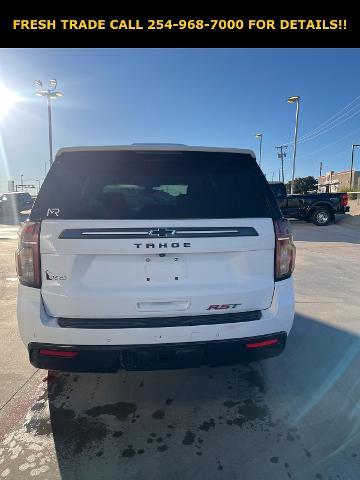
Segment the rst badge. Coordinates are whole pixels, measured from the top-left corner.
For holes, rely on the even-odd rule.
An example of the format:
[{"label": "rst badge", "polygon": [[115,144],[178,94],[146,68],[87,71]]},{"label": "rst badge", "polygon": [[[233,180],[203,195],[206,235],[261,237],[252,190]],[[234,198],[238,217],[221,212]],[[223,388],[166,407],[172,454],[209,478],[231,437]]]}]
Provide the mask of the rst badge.
[{"label": "rst badge", "polygon": [[236,303],[238,304],[213,304],[208,306],[207,310],[219,310],[228,309],[232,309],[236,308],[236,307],[241,305],[241,303]]}]

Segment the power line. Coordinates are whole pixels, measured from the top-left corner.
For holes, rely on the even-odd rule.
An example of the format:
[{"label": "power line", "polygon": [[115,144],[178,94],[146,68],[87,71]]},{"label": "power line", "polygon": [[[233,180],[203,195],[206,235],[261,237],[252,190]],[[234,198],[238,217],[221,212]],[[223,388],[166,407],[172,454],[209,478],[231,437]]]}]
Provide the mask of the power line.
[{"label": "power line", "polygon": [[327,133],[338,126],[339,126],[347,121],[360,113],[360,107],[359,109],[340,121],[338,121],[342,118],[340,116],[334,123],[330,124],[326,127],[325,127],[312,135],[305,138],[300,139],[299,142],[302,143],[307,142],[305,141],[310,141],[322,135]]},{"label": "power line", "polygon": [[[311,141],[321,135],[326,133],[340,125],[346,121],[352,118],[360,113],[360,103],[356,104],[360,98],[360,95],[354,99],[348,104],[336,113],[323,122],[315,128],[305,134],[299,139],[298,143],[303,143],[307,141]],[[286,145],[292,145],[293,141],[283,144]]]},{"label": "power line", "polygon": [[306,157],[311,156],[328,148],[339,143],[347,138],[352,136],[360,131],[360,128],[358,128],[343,136],[337,140],[333,142],[331,142],[324,146],[320,148],[313,150],[312,152],[300,155],[299,158],[303,158]]},{"label": "power line", "polygon": [[[349,111],[345,113],[345,112],[348,108],[349,107],[360,99],[360,96],[358,96],[348,104],[336,113],[323,122],[312,130],[306,133],[302,136],[300,140],[317,133],[320,130],[327,127],[328,125],[326,124],[332,123],[337,120],[341,118],[355,108],[356,108],[360,105],[356,105],[352,107]],[[339,117],[337,116],[340,115]]]}]

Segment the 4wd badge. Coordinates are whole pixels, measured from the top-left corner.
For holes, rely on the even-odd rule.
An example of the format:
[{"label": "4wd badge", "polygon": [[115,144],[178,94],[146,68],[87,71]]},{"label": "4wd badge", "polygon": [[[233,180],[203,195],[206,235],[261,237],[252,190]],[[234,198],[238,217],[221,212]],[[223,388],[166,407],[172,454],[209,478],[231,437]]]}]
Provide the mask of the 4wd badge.
[{"label": "4wd badge", "polygon": [[50,272],[48,271],[50,270],[46,270],[45,272],[47,281],[48,280],[58,280],[56,281],[63,280],[67,280],[67,276],[65,275],[55,275]]}]

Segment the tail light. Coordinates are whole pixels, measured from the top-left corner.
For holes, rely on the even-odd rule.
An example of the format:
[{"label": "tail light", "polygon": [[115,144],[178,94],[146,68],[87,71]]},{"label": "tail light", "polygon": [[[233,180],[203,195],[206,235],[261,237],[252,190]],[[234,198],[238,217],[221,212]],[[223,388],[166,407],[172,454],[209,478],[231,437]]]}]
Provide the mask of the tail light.
[{"label": "tail light", "polygon": [[24,285],[36,288],[41,288],[40,250],[40,222],[25,222],[20,229],[18,233],[19,237],[18,248],[15,255],[16,259],[16,263],[17,273],[20,283]]},{"label": "tail light", "polygon": [[271,340],[266,340],[258,342],[246,344],[246,348],[262,348],[268,346],[274,345],[279,343],[279,340],[277,339],[269,339]]},{"label": "tail light", "polygon": [[42,355],[47,356],[59,357],[68,358],[73,358],[77,356],[78,354],[78,352],[74,351],[60,351],[44,349],[40,349],[39,353]]},{"label": "tail light", "polygon": [[290,277],[294,269],[295,264],[296,248],[293,242],[293,237],[290,228],[289,222],[285,219],[274,220],[275,236],[275,281],[283,280]]},{"label": "tail light", "polygon": [[347,206],[348,204],[348,195],[347,193],[340,195],[340,205],[343,206]]}]

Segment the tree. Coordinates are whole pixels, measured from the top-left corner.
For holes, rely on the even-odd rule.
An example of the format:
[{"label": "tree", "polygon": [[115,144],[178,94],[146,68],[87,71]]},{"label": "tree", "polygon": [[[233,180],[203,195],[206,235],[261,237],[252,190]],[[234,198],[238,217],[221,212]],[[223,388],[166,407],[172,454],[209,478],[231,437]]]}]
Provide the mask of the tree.
[{"label": "tree", "polygon": [[[304,194],[308,193],[308,191],[316,190],[317,188],[317,180],[312,176],[308,176],[306,177],[301,177],[295,178],[294,183],[294,193],[297,194]],[[287,191],[290,192],[291,190],[291,181],[289,181],[286,185]]]}]

